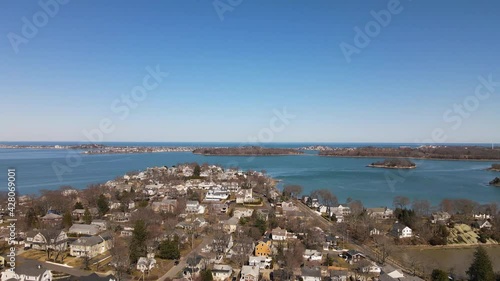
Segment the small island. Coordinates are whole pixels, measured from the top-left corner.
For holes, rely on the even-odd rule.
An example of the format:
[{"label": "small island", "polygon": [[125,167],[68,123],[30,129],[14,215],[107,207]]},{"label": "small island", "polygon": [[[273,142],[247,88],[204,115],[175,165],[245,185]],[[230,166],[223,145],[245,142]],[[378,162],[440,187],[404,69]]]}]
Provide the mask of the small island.
[{"label": "small island", "polygon": [[416,168],[416,164],[407,159],[396,158],[394,159],[386,159],[383,161],[375,162],[367,166],[370,167],[377,168],[398,169],[412,169]]},{"label": "small island", "polygon": [[500,164],[492,164],[490,168],[489,168],[486,170],[500,172]]},{"label": "small island", "polygon": [[500,178],[498,177],[497,177],[488,183],[490,184],[488,185],[497,186],[495,187],[500,187]]},{"label": "small island", "polygon": [[208,156],[213,155],[238,156],[268,156],[291,155],[296,155],[303,154],[303,152],[296,149],[278,148],[266,148],[255,146],[245,146],[243,147],[237,147],[215,148],[202,148],[193,150],[193,154],[199,154]]}]

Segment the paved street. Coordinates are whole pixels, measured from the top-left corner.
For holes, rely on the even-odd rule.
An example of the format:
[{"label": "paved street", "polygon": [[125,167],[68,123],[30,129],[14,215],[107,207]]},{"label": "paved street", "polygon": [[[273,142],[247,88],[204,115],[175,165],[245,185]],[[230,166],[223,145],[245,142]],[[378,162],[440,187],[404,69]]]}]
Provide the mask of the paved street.
[{"label": "paved street", "polygon": [[177,266],[173,266],[168,272],[158,279],[159,281],[163,281],[167,278],[175,278],[178,274],[180,272],[186,267],[186,261],[189,256],[194,253],[201,253],[201,249],[207,245],[212,242],[213,237],[205,237],[201,243],[182,258]]}]

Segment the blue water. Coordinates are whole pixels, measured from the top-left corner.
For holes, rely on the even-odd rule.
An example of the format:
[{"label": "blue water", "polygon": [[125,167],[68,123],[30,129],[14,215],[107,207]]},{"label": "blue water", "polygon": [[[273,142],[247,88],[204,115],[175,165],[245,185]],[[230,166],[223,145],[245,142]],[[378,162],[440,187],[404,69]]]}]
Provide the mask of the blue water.
[{"label": "blue water", "polygon": [[[265,170],[273,177],[282,180],[284,184],[298,184],[304,186],[304,193],[321,188],[329,188],[342,202],[349,198],[361,200],[368,207],[391,205],[393,197],[400,195],[407,196],[413,199],[427,199],[437,205],[443,198],[467,198],[481,203],[500,202],[500,188],[489,187],[487,183],[500,174],[484,170],[494,162],[417,160],[418,169],[403,171],[379,169],[365,167],[370,163],[382,158],[337,158],[316,156],[314,152],[309,152],[304,155],[292,156],[243,157],[235,156],[209,156],[195,155],[189,152],[154,153],[146,154],[84,155],[69,150],[32,150],[0,149],[0,172],[0,183],[7,183],[6,170],[14,167],[17,171],[18,191],[22,194],[33,194],[42,189],[54,189],[66,184],[78,188],[83,188],[92,183],[104,182],[130,171],[139,170],[154,166],[174,165],[179,163],[190,162],[217,164],[227,167],[238,167],[242,169]],[[226,146],[240,144],[211,143],[108,143],[109,145],[194,146]],[[298,147],[311,144],[294,143],[290,144],[273,144],[265,146],[290,147]],[[336,146],[357,146],[369,144],[332,144]],[[410,144],[382,144],[386,146],[412,145]]]}]

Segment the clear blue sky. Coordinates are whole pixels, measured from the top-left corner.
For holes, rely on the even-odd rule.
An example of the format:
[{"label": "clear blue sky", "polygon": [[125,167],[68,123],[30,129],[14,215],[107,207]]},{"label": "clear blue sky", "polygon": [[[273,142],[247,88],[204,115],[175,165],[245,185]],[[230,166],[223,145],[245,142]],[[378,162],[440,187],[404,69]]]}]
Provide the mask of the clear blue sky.
[{"label": "clear blue sky", "polygon": [[[276,110],[285,109],[296,117],[282,130],[274,131],[272,142],[412,142],[430,138],[434,129],[443,128],[447,142],[500,142],[500,85],[465,118],[454,112],[448,114],[448,123],[442,115],[473,95],[479,82],[478,77],[492,75],[493,81],[500,81],[499,1],[400,1],[400,13],[392,15],[390,22],[347,62],[339,46],[343,42],[354,46],[355,26],[363,29],[373,18],[369,11],[387,9],[389,1],[353,1],[243,0],[241,4],[224,13],[222,21],[211,1],[117,1],[72,1],[59,7],[59,11],[33,37],[18,45],[18,53],[14,52],[9,35],[23,36],[23,16],[30,20],[43,8],[35,1],[10,0],[0,3],[0,93],[3,101],[0,113],[0,141],[85,140],[83,131],[97,128],[101,119],[110,118],[115,130],[102,136],[104,141],[244,141],[267,130]],[[142,83],[147,66],[157,66],[170,75],[123,120],[111,108],[112,102]]]}]

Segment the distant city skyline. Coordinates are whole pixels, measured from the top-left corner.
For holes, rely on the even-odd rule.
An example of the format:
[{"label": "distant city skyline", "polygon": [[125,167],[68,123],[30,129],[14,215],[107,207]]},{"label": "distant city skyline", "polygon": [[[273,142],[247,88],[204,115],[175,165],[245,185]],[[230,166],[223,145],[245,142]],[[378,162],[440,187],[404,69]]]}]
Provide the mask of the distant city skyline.
[{"label": "distant city skyline", "polygon": [[267,143],[272,142],[346,143],[500,143],[500,80],[498,48],[499,2],[491,1],[471,2],[466,1],[444,2],[395,0],[370,2],[360,1],[337,2],[327,1],[246,1],[223,12],[210,1],[152,1],[147,4],[135,1],[83,1],[43,0],[39,2],[4,1],[0,10],[0,93],[4,100],[0,116],[0,141],[213,142]]}]

